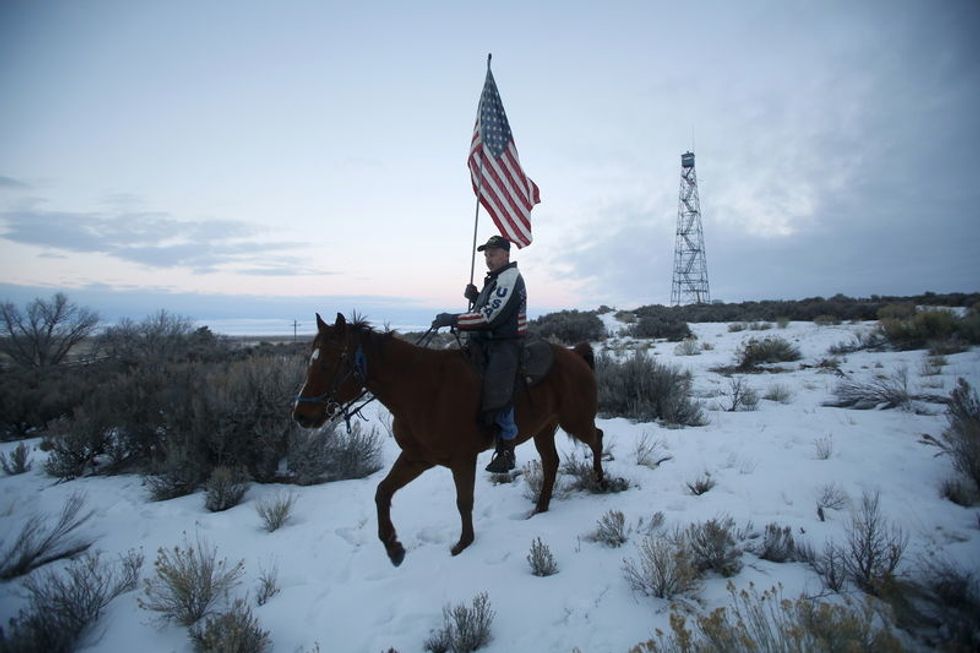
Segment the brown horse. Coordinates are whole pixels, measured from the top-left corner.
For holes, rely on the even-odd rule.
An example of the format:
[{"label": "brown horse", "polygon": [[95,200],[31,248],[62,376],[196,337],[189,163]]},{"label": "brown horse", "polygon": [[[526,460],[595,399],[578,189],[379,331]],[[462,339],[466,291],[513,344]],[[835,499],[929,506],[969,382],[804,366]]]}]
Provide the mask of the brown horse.
[{"label": "brown horse", "polygon": [[[380,334],[358,319],[348,323],[340,313],[331,327],[316,314],[318,331],[314,340],[306,380],[294,406],[293,417],[304,428],[317,428],[346,407],[366,389],[391,411],[393,436],[402,450],[386,477],[378,484],[376,495],[379,536],[393,565],[400,565],[405,554],[390,517],[391,500],[396,491],[436,464],[452,470],[462,525],[460,538],[450,551],[456,556],[474,541],[472,514],[477,455],[494,444],[492,435],[477,425],[482,380],[459,350],[436,350],[419,347],[394,337],[391,333]],[[543,484],[533,513],[548,511],[559,461],[553,437],[558,427],[592,448],[595,480],[603,480],[601,461],[603,432],[596,427],[597,391],[591,347],[587,343],[572,350],[554,345],[554,366],[542,382],[515,395],[515,413],[520,443],[532,437],[542,460]]]}]

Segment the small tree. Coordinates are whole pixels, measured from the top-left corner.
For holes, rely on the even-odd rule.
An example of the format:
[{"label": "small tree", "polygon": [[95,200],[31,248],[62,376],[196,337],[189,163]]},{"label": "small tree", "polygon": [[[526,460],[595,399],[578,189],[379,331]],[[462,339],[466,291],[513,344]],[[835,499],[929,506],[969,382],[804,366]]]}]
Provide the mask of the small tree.
[{"label": "small tree", "polygon": [[74,346],[91,334],[97,326],[100,318],[96,312],[79,306],[59,292],[49,300],[37,298],[28,304],[24,313],[11,302],[0,303],[0,351],[8,356],[18,366],[28,368],[42,368],[56,365],[62,362]]}]

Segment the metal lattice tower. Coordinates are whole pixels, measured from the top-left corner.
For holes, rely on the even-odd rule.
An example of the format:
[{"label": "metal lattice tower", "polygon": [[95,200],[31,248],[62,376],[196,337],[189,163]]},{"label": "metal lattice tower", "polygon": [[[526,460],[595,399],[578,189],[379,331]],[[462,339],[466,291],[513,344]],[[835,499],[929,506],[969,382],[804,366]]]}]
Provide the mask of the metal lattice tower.
[{"label": "metal lattice tower", "polygon": [[694,153],[689,151],[681,156],[681,172],[671,300],[673,306],[695,303],[708,303],[710,299],[706,260]]}]

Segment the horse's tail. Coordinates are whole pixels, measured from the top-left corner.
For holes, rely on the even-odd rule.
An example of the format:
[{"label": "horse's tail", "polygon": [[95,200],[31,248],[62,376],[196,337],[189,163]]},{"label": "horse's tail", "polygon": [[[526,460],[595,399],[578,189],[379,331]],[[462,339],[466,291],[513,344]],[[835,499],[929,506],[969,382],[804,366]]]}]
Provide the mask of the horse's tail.
[{"label": "horse's tail", "polygon": [[595,357],[594,352],[591,346],[588,342],[583,342],[573,346],[573,351],[582,357],[588,365],[594,372],[595,369]]}]

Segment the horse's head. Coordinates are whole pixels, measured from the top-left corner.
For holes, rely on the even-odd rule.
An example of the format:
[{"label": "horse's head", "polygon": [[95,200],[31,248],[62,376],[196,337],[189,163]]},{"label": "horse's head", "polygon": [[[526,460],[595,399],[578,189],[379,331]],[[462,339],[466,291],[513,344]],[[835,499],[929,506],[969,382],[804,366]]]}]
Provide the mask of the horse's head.
[{"label": "horse's head", "polygon": [[318,332],[313,342],[305,382],[294,403],[293,417],[299,425],[305,428],[317,428],[343,410],[344,406],[357,398],[364,387],[366,372],[363,352],[354,326],[348,324],[339,312],[334,325],[327,325],[317,313],[316,318]]}]

